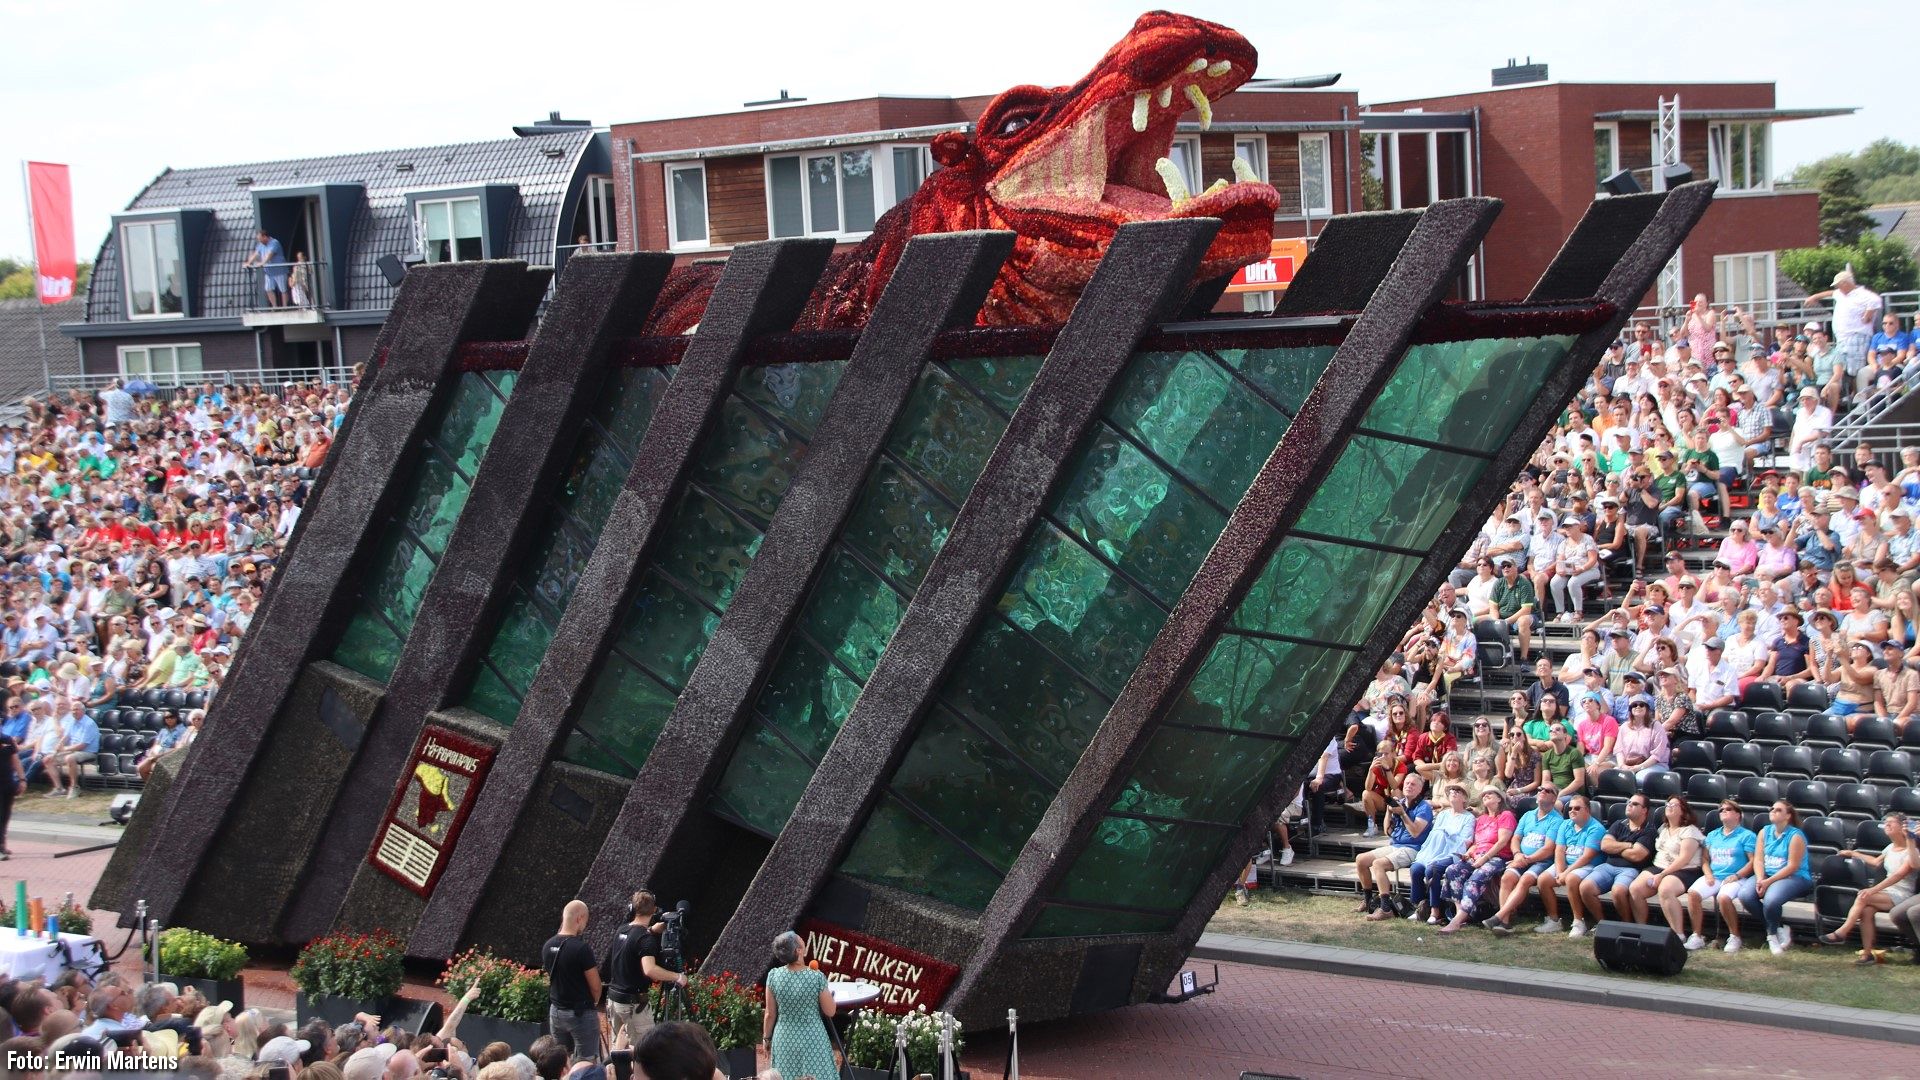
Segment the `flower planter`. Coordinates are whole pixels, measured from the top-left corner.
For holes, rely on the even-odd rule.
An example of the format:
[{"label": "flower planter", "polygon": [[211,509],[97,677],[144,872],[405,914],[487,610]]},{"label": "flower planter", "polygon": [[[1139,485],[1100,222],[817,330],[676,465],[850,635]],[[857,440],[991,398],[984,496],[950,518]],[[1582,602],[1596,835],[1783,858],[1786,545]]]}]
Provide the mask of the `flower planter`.
[{"label": "flower planter", "polygon": [[546,1033],[546,1024],[542,1022],[525,1022],[469,1013],[461,1020],[456,1035],[475,1054],[491,1042],[504,1042],[518,1053],[524,1053],[532,1043]]},{"label": "flower planter", "polygon": [[335,1027],[353,1020],[356,1013],[364,1012],[380,1017],[384,1026],[395,1026],[414,1034],[437,1031],[441,1022],[442,1012],[440,1004],[395,997],[370,1001],[325,995],[311,996],[299,991],[296,995],[296,1015],[300,1023],[316,1018],[323,1019]]},{"label": "flower planter", "polygon": [[174,983],[183,990],[189,986],[198,989],[211,1005],[229,1001],[235,1013],[243,1012],[246,1007],[244,1001],[244,983],[238,978],[230,980],[217,980],[186,977],[163,973],[160,977],[161,981]]},{"label": "flower planter", "polygon": [[721,1065],[729,1080],[752,1080],[758,1074],[757,1059],[757,1049],[753,1047],[735,1047],[720,1051]]}]

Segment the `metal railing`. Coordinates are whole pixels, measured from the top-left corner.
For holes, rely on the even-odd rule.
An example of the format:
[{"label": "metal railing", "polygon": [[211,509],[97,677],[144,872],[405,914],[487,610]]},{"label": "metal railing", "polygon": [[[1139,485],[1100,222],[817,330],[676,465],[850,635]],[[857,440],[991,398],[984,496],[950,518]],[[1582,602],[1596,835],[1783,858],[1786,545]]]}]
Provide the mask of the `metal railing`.
[{"label": "metal railing", "polygon": [[[245,307],[246,312],[265,312],[289,310],[325,310],[327,306],[325,294],[326,265],[324,261],[310,262],[302,260],[291,262],[276,262],[248,268],[249,292]],[[276,287],[272,292],[268,288],[270,279]]]},{"label": "metal railing", "polygon": [[1920,447],[1920,422],[1885,422],[1867,425],[1857,429],[1843,441],[1835,442],[1835,459],[1851,466],[1854,449],[1863,442],[1872,447],[1874,458],[1886,465],[1890,476],[1897,475],[1901,469],[1900,450],[1904,447],[1913,446]]},{"label": "metal railing", "polygon": [[[1723,313],[1730,306],[1738,306],[1752,316],[1758,328],[1767,329],[1779,324],[1830,323],[1833,309],[1830,302],[1809,303],[1803,298],[1778,298],[1741,305],[1716,301],[1715,308]],[[1897,315],[1910,330],[1920,315],[1920,289],[1881,293],[1884,309]],[[1686,313],[1684,308],[1669,308],[1649,304],[1633,311],[1633,321],[1651,323],[1659,327],[1663,335],[1669,335],[1683,323]],[[1721,329],[1724,334],[1739,334],[1743,328],[1734,320],[1726,318],[1722,316]]]},{"label": "metal railing", "polygon": [[157,392],[176,397],[178,392],[195,390],[204,384],[278,388],[293,385],[313,385],[332,386],[350,382],[353,372],[336,367],[318,367],[220,370],[146,374],[80,374],[51,376],[51,393],[63,394],[73,391],[88,393],[101,391],[116,380],[126,385],[135,380],[144,380],[154,386]]}]

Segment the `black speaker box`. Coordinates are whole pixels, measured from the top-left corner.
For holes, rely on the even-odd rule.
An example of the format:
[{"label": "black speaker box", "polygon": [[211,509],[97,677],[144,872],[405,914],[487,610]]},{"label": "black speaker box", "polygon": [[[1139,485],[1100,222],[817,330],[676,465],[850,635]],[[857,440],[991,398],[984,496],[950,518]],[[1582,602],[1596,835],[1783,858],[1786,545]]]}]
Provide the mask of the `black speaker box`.
[{"label": "black speaker box", "polygon": [[1592,934],[1595,958],[1602,967],[1613,972],[1652,974],[1666,976],[1678,974],[1685,965],[1687,954],[1680,936],[1668,928],[1609,920],[1600,922]]}]

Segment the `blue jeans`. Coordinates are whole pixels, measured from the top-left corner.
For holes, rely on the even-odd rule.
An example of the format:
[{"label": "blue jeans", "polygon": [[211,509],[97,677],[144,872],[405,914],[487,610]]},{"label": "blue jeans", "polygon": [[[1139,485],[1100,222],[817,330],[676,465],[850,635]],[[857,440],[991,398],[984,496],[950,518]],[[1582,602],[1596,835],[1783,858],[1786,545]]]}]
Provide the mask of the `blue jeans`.
[{"label": "blue jeans", "polygon": [[1640,867],[1614,865],[1609,863],[1594,867],[1582,876],[1582,880],[1594,884],[1598,893],[1603,896],[1609,893],[1615,885],[1631,883],[1640,873]]},{"label": "blue jeans", "polygon": [[1440,898],[1440,888],[1445,870],[1459,859],[1455,854],[1443,857],[1431,864],[1415,862],[1409,870],[1411,876],[1410,901],[1416,904],[1423,903],[1436,904]]},{"label": "blue jeans", "polygon": [[1840,716],[1848,716],[1860,711],[1865,706],[1861,703],[1835,701],[1830,703],[1826,711],[1829,715]]},{"label": "blue jeans", "polygon": [[1671,533],[1675,523],[1686,517],[1687,511],[1683,506],[1668,506],[1659,511],[1659,527],[1661,534],[1665,536]]},{"label": "blue jeans", "polygon": [[1813,891],[1815,883],[1807,877],[1793,876],[1770,884],[1761,900],[1762,911],[1767,933],[1771,935],[1777,933],[1783,922],[1783,909],[1786,904]]}]

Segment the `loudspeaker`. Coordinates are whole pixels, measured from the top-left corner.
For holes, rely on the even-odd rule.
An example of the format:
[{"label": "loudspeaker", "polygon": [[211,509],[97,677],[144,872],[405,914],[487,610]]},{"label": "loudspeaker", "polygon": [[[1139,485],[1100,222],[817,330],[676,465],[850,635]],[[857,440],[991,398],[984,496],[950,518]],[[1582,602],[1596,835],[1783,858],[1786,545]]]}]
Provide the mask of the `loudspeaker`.
[{"label": "loudspeaker", "polygon": [[376,260],[376,265],[389,284],[398,287],[407,272],[407,268],[398,257],[392,254],[386,254]]},{"label": "loudspeaker", "polygon": [[1679,974],[1685,965],[1687,955],[1681,936],[1668,928],[1608,920],[1600,922],[1592,934],[1596,961],[1605,969],[1615,972],[1633,972],[1669,976]]},{"label": "loudspeaker", "polygon": [[1631,170],[1621,170],[1603,179],[1601,184],[1602,188],[1611,194],[1618,196],[1628,195],[1641,193],[1643,189],[1633,176]]},{"label": "loudspeaker", "polygon": [[139,803],[141,796],[136,793],[128,793],[115,796],[109,808],[109,816],[112,821],[123,826],[129,822]]}]

